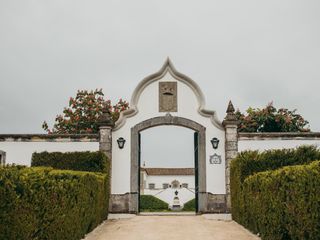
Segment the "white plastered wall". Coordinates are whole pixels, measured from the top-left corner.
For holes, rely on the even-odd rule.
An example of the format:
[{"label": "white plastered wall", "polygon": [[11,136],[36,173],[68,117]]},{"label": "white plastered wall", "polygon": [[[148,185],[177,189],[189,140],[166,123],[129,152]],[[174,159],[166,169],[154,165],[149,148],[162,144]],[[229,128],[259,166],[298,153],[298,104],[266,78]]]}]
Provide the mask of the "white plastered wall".
[{"label": "white plastered wall", "polygon": [[6,153],[6,164],[14,164],[31,166],[31,157],[33,152],[40,152],[44,151],[53,152],[57,151],[61,152],[84,151],[99,151],[99,142],[13,142],[5,141],[0,143],[0,150],[5,151]]},{"label": "white plastered wall", "polygon": [[[166,202],[171,206],[172,206],[175,195],[175,191],[177,191],[180,202],[182,205],[195,197],[195,175],[180,175],[176,176],[172,175],[146,175],[146,183],[145,188],[143,194],[146,195],[152,195]],[[182,187],[176,188],[171,188],[163,189],[163,184],[166,183],[171,185],[174,180],[179,181],[180,185],[184,183],[188,183],[188,189]],[[148,189],[150,183],[155,184],[155,189]]]},{"label": "white plastered wall", "polygon": [[[194,189],[180,188],[174,189],[176,188],[168,188],[164,190],[152,190],[146,189],[144,193],[144,195],[151,195],[155,196],[163,201],[167,202],[169,205],[171,208],[174,202],[174,197],[177,196],[178,196],[181,207],[187,202],[195,198],[195,194]],[[175,193],[177,190],[178,194],[176,195]]]},{"label": "white plastered wall", "polygon": [[302,145],[314,145],[318,147],[320,147],[320,139],[316,140],[309,139],[301,140],[294,140],[296,139],[288,140],[280,139],[276,139],[272,140],[240,140],[238,143],[238,151],[240,152],[246,150],[257,150],[261,151],[265,150],[276,149],[291,148],[295,148]]},{"label": "white plastered wall", "polygon": [[[206,128],[206,182],[207,192],[215,194],[226,194],[225,183],[225,132],[214,125],[209,117],[204,117],[198,112],[199,106],[199,101],[193,89],[186,84],[176,79],[168,72],[162,77],[162,78],[149,84],[142,92],[137,104],[138,113],[130,118],[127,118],[125,124],[120,128],[114,131],[113,130],[112,143],[112,189],[111,187],[112,194],[122,194],[130,192],[131,150],[131,128],[141,122],[152,118],[167,115],[163,112],[159,112],[159,82],[164,81],[172,81],[177,82],[177,90],[178,112],[170,112],[171,115],[186,118],[200,124]],[[209,156],[214,154],[215,152],[222,157],[222,164],[209,164]],[[220,141],[219,147],[216,151],[212,147],[210,141],[213,137],[217,137]],[[126,141],[124,149],[119,149],[117,143],[117,139],[122,136]]]},{"label": "white plastered wall", "polygon": [[193,175],[185,175],[173,176],[167,175],[163,176],[155,175],[151,175],[146,177],[146,186],[144,187],[148,188],[149,184],[151,183],[155,184],[155,188],[158,189],[163,189],[163,184],[166,183],[170,185],[175,180],[179,181],[180,184],[186,183],[188,184],[188,188],[195,188],[195,176]]}]

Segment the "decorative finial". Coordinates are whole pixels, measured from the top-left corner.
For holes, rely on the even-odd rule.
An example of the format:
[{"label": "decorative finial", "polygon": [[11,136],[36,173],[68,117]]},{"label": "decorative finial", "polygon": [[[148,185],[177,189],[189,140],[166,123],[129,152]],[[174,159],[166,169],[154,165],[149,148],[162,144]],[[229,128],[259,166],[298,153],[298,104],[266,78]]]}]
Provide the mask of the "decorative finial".
[{"label": "decorative finial", "polygon": [[234,107],[231,101],[232,100],[230,100],[228,105],[226,113],[234,113],[235,111]]},{"label": "decorative finial", "polygon": [[233,105],[231,101],[230,99],[226,112],[227,114],[224,121],[237,121],[236,115],[235,114],[235,110]]},{"label": "decorative finial", "polygon": [[103,103],[102,115],[99,117],[98,122],[98,123],[100,127],[103,126],[107,126],[114,127],[114,122],[111,116],[111,114],[108,108],[108,106],[106,102]]}]

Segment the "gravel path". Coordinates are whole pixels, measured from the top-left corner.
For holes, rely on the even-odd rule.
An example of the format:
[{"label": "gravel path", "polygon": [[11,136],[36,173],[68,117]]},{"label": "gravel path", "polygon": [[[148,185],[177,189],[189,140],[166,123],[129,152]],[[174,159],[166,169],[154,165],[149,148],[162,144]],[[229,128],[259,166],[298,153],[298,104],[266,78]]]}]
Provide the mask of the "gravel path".
[{"label": "gravel path", "polygon": [[86,237],[85,240],[194,240],[192,239],[201,240],[258,240],[259,238],[248,231],[234,221],[226,221],[210,220],[206,219],[202,216],[137,216],[129,219],[107,220]]}]

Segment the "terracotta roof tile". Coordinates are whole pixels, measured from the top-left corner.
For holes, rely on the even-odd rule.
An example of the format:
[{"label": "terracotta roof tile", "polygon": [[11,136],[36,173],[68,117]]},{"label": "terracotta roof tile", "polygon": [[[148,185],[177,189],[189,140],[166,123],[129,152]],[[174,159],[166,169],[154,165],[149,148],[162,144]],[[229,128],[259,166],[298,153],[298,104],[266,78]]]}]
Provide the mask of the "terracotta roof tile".
[{"label": "terracotta roof tile", "polygon": [[148,175],[195,175],[194,172],[194,168],[141,168],[141,172],[143,170],[145,170]]}]

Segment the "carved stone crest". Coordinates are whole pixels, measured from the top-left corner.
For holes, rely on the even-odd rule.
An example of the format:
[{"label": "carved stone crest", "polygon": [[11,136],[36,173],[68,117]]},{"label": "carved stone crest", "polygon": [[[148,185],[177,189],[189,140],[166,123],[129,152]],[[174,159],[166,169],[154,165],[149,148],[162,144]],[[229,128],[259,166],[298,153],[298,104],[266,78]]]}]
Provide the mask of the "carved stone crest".
[{"label": "carved stone crest", "polygon": [[211,155],[209,160],[210,164],[221,164],[222,162],[222,160],[221,155],[217,155],[215,152],[213,155]]},{"label": "carved stone crest", "polygon": [[177,112],[177,82],[159,82],[159,112]]}]

